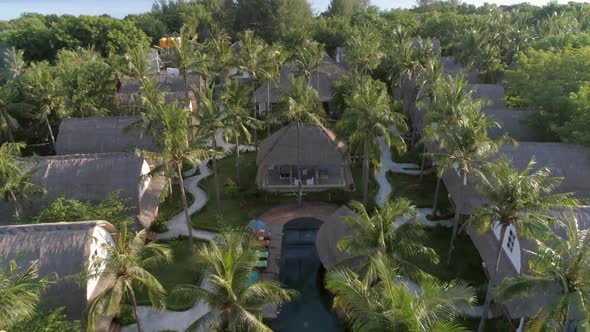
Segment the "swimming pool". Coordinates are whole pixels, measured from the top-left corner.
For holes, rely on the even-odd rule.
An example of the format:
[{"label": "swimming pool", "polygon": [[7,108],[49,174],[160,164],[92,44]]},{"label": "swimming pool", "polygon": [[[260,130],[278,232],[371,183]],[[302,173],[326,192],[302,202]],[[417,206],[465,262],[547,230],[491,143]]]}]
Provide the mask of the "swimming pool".
[{"label": "swimming pool", "polygon": [[313,331],[331,332],[333,331],[345,331],[336,315],[331,311],[332,295],[323,288],[324,271],[316,250],[315,243],[316,234],[322,223],[319,219],[308,218],[300,218],[292,220],[285,224],[283,231],[281,273],[281,282],[288,288],[299,291],[299,296],[296,300],[284,305],[277,319],[272,326],[275,331],[286,332]]}]

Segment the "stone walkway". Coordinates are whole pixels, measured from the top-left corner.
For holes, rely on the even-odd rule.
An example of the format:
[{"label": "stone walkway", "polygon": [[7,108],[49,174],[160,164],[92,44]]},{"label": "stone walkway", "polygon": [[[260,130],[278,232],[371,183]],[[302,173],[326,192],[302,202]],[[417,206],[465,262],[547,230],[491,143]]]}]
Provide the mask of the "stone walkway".
[{"label": "stone walkway", "polygon": [[[191,324],[210,310],[209,306],[205,303],[199,301],[190,309],[186,311],[180,312],[164,310],[157,310],[150,306],[138,306],[138,313],[144,332],[156,332],[167,329],[170,330],[185,331]],[[184,186],[187,192],[194,196],[194,202],[188,207],[189,215],[194,214],[204,207],[208,200],[207,193],[198,186],[199,182],[212,174],[212,171],[207,165],[210,159],[202,161],[199,165],[185,173]],[[158,235],[158,239],[171,239],[180,236],[188,236],[188,231],[184,211],[182,211],[167,222],[168,231]],[[215,137],[217,146],[223,148],[226,154],[231,152],[236,145],[224,141],[222,133],[218,132]],[[213,239],[217,234],[213,232],[204,231],[192,228],[194,238],[209,240]],[[122,327],[122,332],[133,332],[137,331],[137,324]],[[253,151],[256,149],[252,146],[244,146],[240,145],[240,151]],[[189,176],[195,173],[197,167],[199,168],[199,175],[193,176]],[[207,287],[206,278],[203,282],[202,287]]]},{"label": "stone walkway", "polygon": [[[185,178],[185,189],[194,196],[194,201],[188,209],[191,216],[204,207],[208,199],[207,193],[197,185],[203,179],[211,175],[212,171],[207,165],[210,159],[205,159],[197,166],[199,169],[199,175]],[[188,236],[188,230],[185,218],[184,211],[182,211],[167,222],[168,231],[158,235],[158,239],[166,239],[175,238],[179,236]],[[223,148],[226,154],[231,152],[234,148],[235,144],[225,142],[222,135],[219,131],[216,136],[216,140],[217,146]],[[209,240],[214,239],[215,233],[196,229],[193,228],[193,237],[196,238]],[[254,146],[244,146],[240,145],[240,151],[254,151]],[[196,167],[184,173],[185,175],[194,174]]]},{"label": "stone walkway", "polygon": [[[378,173],[375,174],[375,179],[379,185],[379,189],[376,198],[376,202],[379,206],[383,206],[383,205],[392,191],[392,187],[387,178],[387,172],[390,171],[397,173],[411,175],[419,175],[423,172],[420,170],[421,166],[413,163],[397,163],[392,160],[390,149],[383,138],[380,138],[380,162],[381,166]],[[424,174],[431,174],[435,170],[431,168],[424,171]]]}]

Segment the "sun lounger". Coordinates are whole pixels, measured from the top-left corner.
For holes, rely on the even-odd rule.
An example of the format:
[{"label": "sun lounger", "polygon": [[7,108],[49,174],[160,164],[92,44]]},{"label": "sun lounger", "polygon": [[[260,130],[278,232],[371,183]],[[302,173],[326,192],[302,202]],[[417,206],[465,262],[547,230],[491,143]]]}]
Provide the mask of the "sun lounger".
[{"label": "sun lounger", "polygon": [[251,242],[251,246],[260,248],[264,247],[268,247],[269,245],[269,240],[255,240]]},{"label": "sun lounger", "polygon": [[257,260],[256,267],[259,268],[266,268],[268,265],[268,261],[266,260],[259,260],[258,262]]},{"label": "sun lounger", "polygon": [[260,251],[257,253],[258,257],[258,258],[267,259],[269,256],[269,252],[267,251]]}]

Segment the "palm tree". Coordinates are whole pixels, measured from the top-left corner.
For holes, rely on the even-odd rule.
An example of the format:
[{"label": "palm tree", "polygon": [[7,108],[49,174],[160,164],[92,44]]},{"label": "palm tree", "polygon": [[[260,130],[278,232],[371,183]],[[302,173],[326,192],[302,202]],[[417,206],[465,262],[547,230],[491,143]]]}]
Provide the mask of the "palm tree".
[{"label": "palm tree", "polygon": [[24,51],[16,49],[15,47],[11,47],[4,52],[4,66],[3,66],[8,80],[12,80],[17,78],[23,73],[26,66],[24,59]]},{"label": "palm tree", "polygon": [[167,263],[172,262],[172,250],[165,245],[147,241],[146,229],[136,234],[128,234],[127,228],[123,227],[119,232],[115,244],[103,243],[101,249],[108,253],[105,259],[99,256],[92,263],[88,265],[86,278],[111,278],[115,281],[110,285],[93,300],[89,307],[88,318],[88,331],[93,331],[97,322],[101,317],[119,314],[123,300],[131,300],[134,309],[138,330],[142,332],[142,326],[137,311],[135,291],[146,289],[152,306],[162,310],[165,306],[165,291],[159,282],[147,269]]},{"label": "palm tree", "polygon": [[5,200],[13,202],[15,206],[15,214],[17,218],[21,217],[23,213],[22,201],[27,199],[31,194],[44,193],[45,189],[30,182],[29,179],[37,170],[34,160],[30,160],[28,166],[24,161],[20,159],[21,154],[21,150],[25,148],[26,144],[22,143],[5,143],[0,146],[0,194]]},{"label": "palm tree", "polygon": [[[438,143],[439,147],[443,150],[440,154],[433,153],[429,154],[438,162],[444,160],[451,161],[445,155],[453,153],[460,155],[463,150],[455,148],[461,139],[470,141],[469,135],[479,137],[479,141],[473,141],[461,149],[466,150],[474,148],[465,158],[466,163],[475,155],[478,161],[497,150],[497,144],[489,146],[482,143],[491,142],[487,136],[487,128],[499,125],[486,118],[479,110],[486,105],[486,101],[481,99],[473,99],[471,91],[467,91],[467,82],[464,76],[453,77],[448,75],[441,83],[436,93],[436,103],[428,104],[426,119],[427,124],[424,129],[425,136],[424,140]],[[432,212],[433,217],[437,215],[439,190],[442,175],[450,166],[454,167],[454,163],[439,162],[438,167],[438,177]],[[464,131],[461,135],[449,135],[458,128]],[[466,186],[467,177],[465,173],[464,182]],[[476,148],[477,144],[481,145],[482,149]],[[464,166],[472,165],[472,160]],[[467,167],[465,171],[469,171],[473,168]]]},{"label": "palm tree", "polygon": [[[432,58],[426,62],[419,72],[417,79],[419,88],[418,99],[424,102],[421,108],[434,108],[437,101],[437,92],[442,82],[442,67],[437,58]],[[424,145],[422,156],[420,180],[422,182],[426,155],[426,145]],[[414,137],[417,130],[416,124],[413,124],[413,133],[412,137]]]},{"label": "palm tree", "polygon": [[129,49],[125,55],[125,59],[127,60],[127,66],[123,71],[129,76],[141,82],[148,77],[151,73],[151,67],[149,59],[149,49],[146,48],[140,45],[136,46],[136,47]]},{"label": "palm tree", "polygon": [[0,268],[0,329],[4,330],[19,321],[32,318],[35,315],[40,297],[45,290],[54,280],[56,276],[50,275],[39,279],[38,270],[38,262],[34,261],[24,269],[20,269],[16,261],[12,260]]},{"label": "palm tree", "polygon": [[259,121],[250,115],[249,109],[252,90],[242,86],[239,81],[234,80],[229,83],[224,90],[221,98],[226,110],[223,119],[223,130],[226,140],[233,138],[235,143],[236,163],[236,180],[238,184],[240,183],[239,160],[240,155],[239,150],[240,137],[246,142],[250,142],[252,137],[250,131],[259,128]]},{"label": "palm tree", "polygon": [[49,62],[42,62],[32,63],[21,77],[21,81],[28,98],[32,104],[38,105],[38,112],[35,116],[42,120],[46,125],[53,149],[55,150],[55,139],[52,127],[49,118],[51,117],[58,121],[65,116],[65,102],[63,92],[63,81],[56,78],[56,68],[51,66]]},{"label": "palm tree", "polygon": [[[278,45],[273,45],[266,51],[265,68],[260,73],[261,80],[265,84],[267,88],[266,109],[267,115],[272,111],[271,108],[270,94],[271,84],[277,85],[277,83],[280,79],[280,69],[283,65],[286,59],[286,52]],[[268,134],[270,135],[271,124],[269,120],[267,124]],[[258,110],[254,109],[255,113]]]},{"label": "palm tree", "polygon": [[[498,123],[488,118],[481,112],[477,109],[468,109],[457,122],[455,125],[447,126],[445,130],[438,136],[443,152],[433,155],[436,159],[440,178],[445,170],[455,169],[461,179],[464,189],[462,194],[467,195],[468,177],[479,165],[484,160],[488,158],[497,152],[502,144],[507,143],[515,144],[516,143],[505,135],[497,140],[492,140],[487,133],[488,128],[495,126],[499,127]],[[455,215],[451,239],[449,249],[448,264],[450,264],[459,222],[460,212],[457,208]]]},{"label": "palm tree", "polygon": [[349,262],[358,266],[358,270],[367,272],[369,278],[374,279],[378,278],[375,268],[368,259],[377,255],[382,255],[387,258],[396,269],[398,274],[413,280],[420,280],[427,275],[413,263],[417,261],[437,263],[439,258],[433,249],[425,247],[419,240],[424,237],[423,229],[415,220],[415,208],[410,201],[404,198],[400,198],[394,201],[388,200],[382,208],[375,209],[371,217],[362,204],[356,201],[352,201],[348,204],[355,210],[358,216],[352,217],[346,217],[344,221],[351,229],[351,234],[344,237],[338,242],[338,248],[353,255]]},{"label": "palm tree", "polygon": [[196,40],[197,36],[194,30],[183,24],[180,31],[180,40],[174,40],[173,44],[174,48],[171,54],[173,64],[178,66],[181,76],[183,77],[184,83],[185,99],[190,100],[189,94],[188,73],[190,69],[194,66],[196,61],[195,56],[195,49],[193,44]]},{"label": "palm tree", "polygon": [[16,118],[19,115],[25,115],[30,113],[33,107],[32,105],[26,103],[16,102],[17,98],[16,94],[18,90],[14,81],[9,81],[7,84],[0,86],[0,129],[10,143],[15,141],[14,134],[14,130],[15,130],[21,127]]},{"label": "palm tree", "polygon": [[320,92],[319,71],[319,66],[324,58],[326,53],[324,47],[324,45],[315,41],[311,41],[307,40],[303,47],[299,48],[293,55],[293,62],[297,68],[298,72],[304,76],[308,81],[311,86],[311,75],[315,69],[317,76],[317,85],[316,89]]},{"label": "palm tree", "polygon": [[494,296],[500,300],[506,300],[517,296],[521,297],[530,296],[541,289],[558,289],[553,292],[545,292],[549,298],[541,309],[527,324],[527,330],[534,331],[588,331],[590,327],[590,270],[590,266],[587,262],[590,255],[590,230],[581,228],[578,220],[574,218],[569,218],[559,225],[565,232],[565,238],[549,231],[551,235],[540,239],[536,239],[536,251],[526,251],[531,256],[529,263],[530,272],[511,278],[505,278]]},{"label": "palm tree", "polygon": [[[533,171],[535,163],[532,159],[521,173],[515,169],[511,161],[507,158],[503,157],[494,162],[485,163],[480,170],[474,170],[478,178],[477,188],[479,193],[489,202],[477,209],[474,215],[464,225],[476,225],[482,233],[487,231],[497,222],[500,227],[500,244],[504,243],[507,231],[510,226],[514,226],[518,234],[527,238],[537,235],[543,230],[547,228],[547,224],[555,220],[541,213],[556,208],[576,205],[570,193],[550,194],[561,182],[563,178],[550,177],[550,170],[545,167]],[[497,279],[502,254],[502,245],[498,245],[496,257],[494,280],[489,281],[492,286],[498,284],[502,281]],[[488,287],[480,328],[482,331],[492,297]]]},{"label": "palm tree", "polygon": [[381,36],[375,28],[369,25],[360,25],[354,29],[345,44],[346,50],[345,56],[347,61],[354,66],[355,71],[361,75],[361,77],[366,76],[369,70],[374,69],[379,64],[380,54],[379,50],[381,46]]},{"label": "palm tree", "polygon": [[[291,73],[288,78],[290,83],[290,92],[281,95],[281,100],[284,110],[269,114],[269,122],[279,124],[288,123],[295,123],[297,131],[297,140],[296,144],[297,156],[297,178],[301,179],[300,154],[300,128],[302,125],[323,126],[325,119],[325,114],[319,100],[318,92],[308,85],[304,77],[296,77]],[[301,205],[302,201],[302,194],[303,187],[300,182],[298,193],[298,204]]]},{"label": "palm tree", "polygon": [[215,84],[207,84],[204,89],[199,89],[193,88],[198,98],[199,107],[198,110],[199,125],[207,134],[210,138],[212,143],[213,149],[211,159],[212,157],[214,181],[216,204],[217,213],[222,214],[221,207],[220,192],[218,172],[217,161],[217,146],[216,135],[219,130],[224,128],[223,117],[223,112],[215,96]]},{"label": "palm tree", "polygon": [[394,145],[399,152],[404,151],[406,147],[404,140],[399,133],[407,130],[403,115],[394,111],[391,99],[384,84],[368,77],[367,81],[356,87],[352,93],[344,99],[348,107],[335,128],[345,137],[349,137],[351,148],[360,150],[363,157],[363,205],[368,206],[368,191],[370,160],[377,164],[380,151],[380,139],[383,138],[388,146]]},{"label": "palm tree", "polygon": [[352,331],[402,331],[417,332],[468,331],[453,322],[458,311],[468,308],[475,302],[475,292],[473,288],[460,281],[455,281],[448,283],[443,283],[432,280],[424,280],[419,291],[414,290],[407,281],[400,280],[395,265],[391,264],[381,253],[369,259],[380,277],[377,281],[362,277],[347,268],[341,269],[334,269],[328,272],[326,284],[328,289],[335,294],[334,303],[334,308],[341,310],[346,314],[346,319]]},{"label": "palm tree", "polygon": [[194,289],[198,297],[210,306],[211,310],[192,324],[189,330],[194,331],[208,326],[208,330],[217,331],[273,331],[263,323],[261,317],[263,306],[270,304],[281,305],[291,300],[296,292],[284,288],[279,284],[273,281],[258,281],[254,283],[248,282],[258,260],[257,252],[249,247],[251,236],[246,234],[235,232],[224,233],[214,240],[201,245],[198,249],[196,255],[198,260],[210,268],[211,273],[207,278],[208,285]]},{"label": "palm tree", "polygon": [[[252,80],[253,90],[257,88],[260,81],[259,74],[264,71],[264,68],[267,67],[268,63],[270,49],[264,40],[256,36],[252,30],[245,30],[241,36],[241,44],[242,46],[239,52],[237,63],[240,70],[249,74]],[[258,142],[257,131],[254,131],[254,139],[256,150],[258,147]],[[253,107],[254,115],[255,119],[257,116],[257,112],[256,107]]]},{"label": "palm tree", "polygon": [[220,77],[222,85],[226,82],[229,76],[231,68],[235,61],[234,56],[234,52],[232,47],[231,38],[225,31],[219,31],[210,38],[205,45],[206,51],[215,61],[213,61],[211,71],[218,74],[224,74]]},{"label": "palm tree", "polygon": [[[160,147],[161,152],[155,153],[146,151],[142,152],[149,156],[152,155],[154,160],[159,160],[159,165],[152,170],[148,175],[164,172],[170,182],[175,176],[179,182],[185,217],[189,236],[190,250],[193,250],[192,226],[190,221],[182,171],[183,162],[187,161],[194,165],[210,156],[212,152],[208,147],[208,134],[204,127],[193,127],[189,125],[189,118],[190,114],[177,103],[166,103],[160,110],[161,131],[155,138]],[[189,132],[191,132],[193,137],[189,141]]]}]

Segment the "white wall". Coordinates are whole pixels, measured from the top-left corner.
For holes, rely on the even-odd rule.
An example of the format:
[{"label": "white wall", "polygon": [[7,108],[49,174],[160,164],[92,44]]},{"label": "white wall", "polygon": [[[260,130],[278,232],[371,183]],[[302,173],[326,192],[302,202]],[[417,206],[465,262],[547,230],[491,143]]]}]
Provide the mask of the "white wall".
[{"label": "white wall", "polygon": [[[89,264],[93,264],[98,258],[106,259],[108,256],[108,252],[104,245],[108,244],[115,247],[115,241],[109,232],[103,227],[98,226],[94,228],[92,236],[92,242],[88,259]],[[91,296],[93,295],[94,291],[98,284],[99,278],[93,277],[88,280],[86,285],[87,291],[87,300],[90,300]],[[105,265],[98,267],[93,274],[98,274],[104,271]]]},{"label": "white wall", "polygon": [[[520,273],[521,267],[521,250],[520,246],[517,232],[514,226],[510,225],[506,230],[506,234],[503,241],[502,246],[503,249],[512,264],[515,268],[518,273]],[[501,236],[501,226],[499,222],[495,221],[492,225],[492,229],[495,236],[498,242]],[[508,245],[510,238],[510,234],[513,234],[514,243],[511,250]]]},{"label": "white wall", "polygon": [[140,178],[139,191],[139,196],[140,200],[141,198],[147,189],[151,180],[151,178],[147,176],[143,177],[151,171],[149,164],[144,160],[142,166],[141,175],[143,176]]}]

